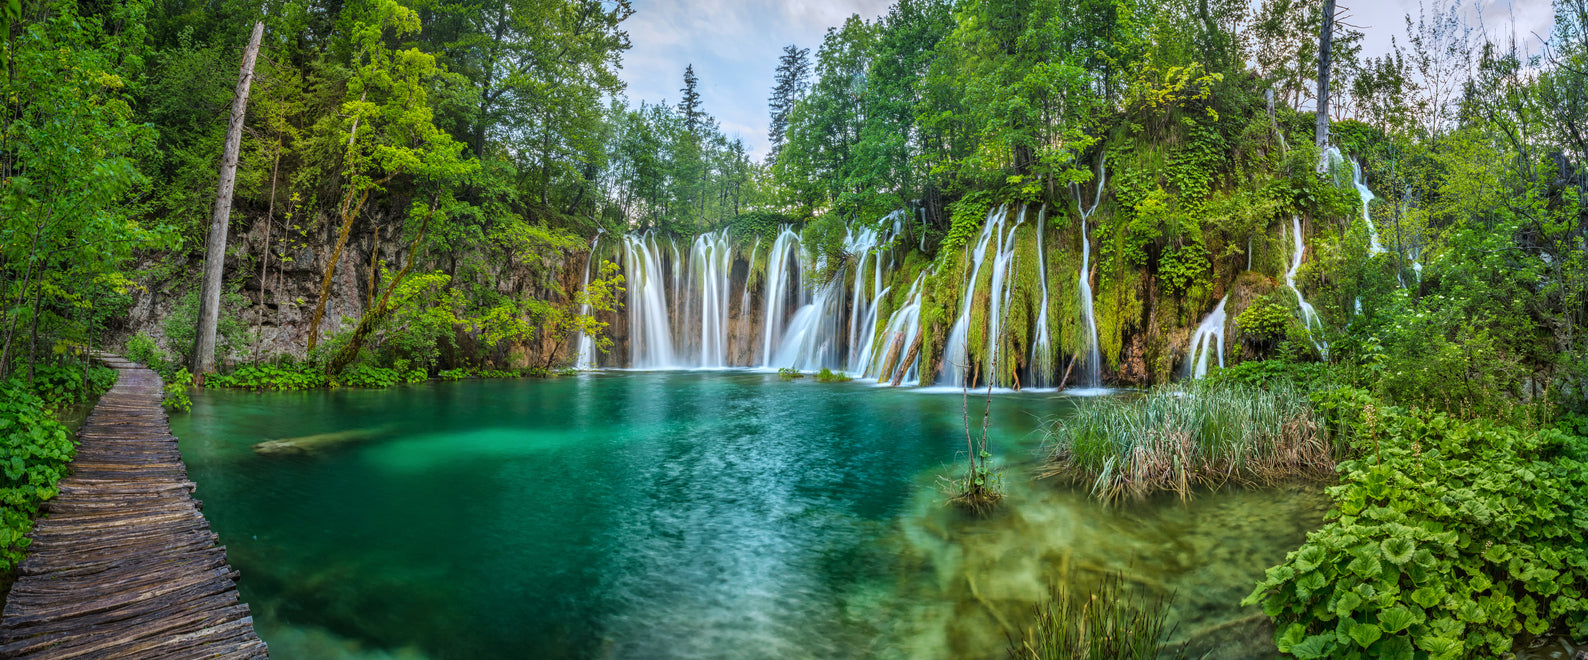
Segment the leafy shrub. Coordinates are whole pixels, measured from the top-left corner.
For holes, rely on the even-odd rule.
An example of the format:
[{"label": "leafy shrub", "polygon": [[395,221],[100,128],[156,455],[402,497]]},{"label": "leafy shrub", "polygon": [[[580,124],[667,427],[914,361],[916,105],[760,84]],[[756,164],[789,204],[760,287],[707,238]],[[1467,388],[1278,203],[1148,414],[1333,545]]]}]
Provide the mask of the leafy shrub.
[{"label": "leafy shrub", "polygon": [[0,383],[0,572],[9,571],[21,559],[28,541],[25,536],[31,529],[40,505],[57,494],[56,484],[66,473],[76,450],[71,437],[64,426],[53,418],[43,402],[17,380]]},{"label": "leafy shrub", "polygon": [[87,401],[105,392],[115,383],[115,370],[96,365],[88,368],[86,380],[83,365],[72,363],[62,364],[39,364],[34,366],[34,378],[28,385],[32,392],[45,402],[47,408],[56,409]]},{"label": "leafy shrub", "polygon": [[532,367],[525,370],[521,373],[517,371],[507,370],[492,370],[484,369],[476,370],[474,375],[480,378],[505,379],[518,378],[522,376],[547,377],[548,372],[545,368],[539,367]]},{"label": "leafy shrub", "polygon": [[124,349],[124,357],[131,361],[159,371],[159,367],[169,362],[169,355],[160,350],[154,339],[145,334],[140,333],[128,339]]},{"label": "leafy shrub", "polygon": [[167,411],[180,412],[189,412],[192,407],[192,402],[188,392],[192,377],[188,370],[184,368],[178,371],[173,377],[164,384],[163,391],[162,405]]},{"label": "leafy shrub", "polygon": [[1349,375],[1338,366],[1312,362],[1295,362],[1283,360],[1260,360],[1245,362],[1211,371],[1205,378],[1206,383],[1213,386],[1238,385],[1268,389],[1279,387],[1290,387],[1303,392],[1314,390],[1338,382],[1349,380]]},{"label": "leafy shrub", "polygon": [[834,372],[825,367],[816,375],[816,380],[823,383],[840,382],[847,382],[853,379],[842,372]]},{"label": "leafy shrub", "polygon": [[1289,305],[1280,302],[1272,295],[1257,299],[1236,317],[1236,323],[1241,333],[1243,341],[1250,342],[1250,346],[1260,355],[1268,355],[1277,342],[1286,338],[1293,326],[1300,326]]},{"label": "leafy shrub", "polygon": [[1357,445],[1364,458],[1341,463],[1343,484],[1328,490],[1335,504],[1328,523],[1257,585],[1244,604],[1260,603],[1276,623],[1277,649],[1300,658],[1429,658],[1496,657],[1511,650],[1513,637],[1522,633],[1541,634],[1564,623],[1577,638],[1588,634],[1588,544],[1583,540],[1588,516],[1588,440],[1552,429],[1534,433],[1425,412],[1416,414],[1366,409]]},{"label": "leafy shrub", "polygon": [[267,390],[294,391],[321,388],[329,384],[325,375],[306,363],[297,365],[263,366],[245,366],[229,374],[212,374],[206,378],[206,387],[215,388],[233,388],[253,390]]},{"label": "leafy shrub", "polygon": [[346,370],[335,378],[335,384],[340,386],[379,389],[393,386],[406,380],[405,375],[397,370],[364,364],[359,364]]},{"label": "leafy shrub", "polygon": [[785,381],[792,380],[805,377],[802,373],[796,369],[792,368],[780,368],[778,371],[779,379]]},{"label": "leafy shrub", "polygon": [[438,375],[441,379],[449,381],[455,381],[470,377],[469,369],[460,367],[452,369],[440,371]]},{"label": "leafy shrub", "polygon": [[[200,290],[193,289],[179,299],[162,325],[167,345],[176,355],[175,363],[183,365],[191,363],[198,322]],[[247,297],[235,291],[229,291],[222,294],[220,313],[217,320],[216,349],[217,361],[223,361],[222,357],[247,345],[249,329],[241,318],[240,311],[248,305]]]}]

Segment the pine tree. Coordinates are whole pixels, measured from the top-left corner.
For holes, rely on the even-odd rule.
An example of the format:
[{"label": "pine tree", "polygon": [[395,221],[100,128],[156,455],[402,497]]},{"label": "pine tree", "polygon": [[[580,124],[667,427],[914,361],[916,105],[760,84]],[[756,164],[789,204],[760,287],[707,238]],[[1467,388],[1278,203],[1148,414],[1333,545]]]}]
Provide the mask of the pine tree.
[{"label": "pine tree", "polygon": [[698,78],[694,72],[692,64],[688,64],[684,76],[684,87],[680,90],[683,96],[677,107],[679,112],[683,116],[686,128],[692,135],[699,136],[699,129],[702,123],[702,113],[700,109],[700,96],[697,90],[698,84]]},{"label": "pine tree", "polygon": [[771,152],[774,158],[784,142],[788,124],[788,114],[809,88],[809,49],[801,49],[792,44],[785,47],[776,71],[773,93],[769,100],[770,120],[769,140],[771,144]]}]

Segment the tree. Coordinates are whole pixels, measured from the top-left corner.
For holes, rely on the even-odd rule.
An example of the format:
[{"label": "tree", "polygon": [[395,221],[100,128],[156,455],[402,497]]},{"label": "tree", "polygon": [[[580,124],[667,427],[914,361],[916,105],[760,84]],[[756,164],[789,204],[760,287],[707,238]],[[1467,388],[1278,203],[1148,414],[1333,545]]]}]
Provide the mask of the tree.
[{"label": "tree", "polygon": [[[391,0],[376,0],[352,31],[356,50],[353,73],[347,82],[343,106],[344,120],[331,127],[331,136],[344,143],[345,182],[338,213],[341,226],[335,245],[327,256],[326,264],[309,330],[308,347],[311,352],[317,343],[319,328],[330,293],[331,283],[352,228],[371,195],[403,175],[436,191],[435,197],[478,169],[478,162],[461,158],[462,144],[434,125],[428,87],[441,74],[433,57],[414,48],[393,50],[384,45],[388,28],[398,37],[418,30],[417,14]],[[416,205],[408,217],[430,219],[433,206]]]},{"label": "tree", "polygon": [[774,76],[774,87],[768,102],[770,117],[769,133],[770,157],[774,159],[784,143],[788,126],[788,114],[803,96],[809,85],[810,64],[808,59],[809,49],[803,49],[791,44],[785,46]]},{"label": "tree", "polygon": [[[1329,141],[1329,84],[1331,60],[1331,44],[1335,19],[1335,0],[1325,0],[1320,31],[1317,88],[1316,129],[1315,139],[1318,150],[1322,153]],[[1320,172],[1326,167],[1327,163],[1321,160],[1318,168]]]},{"label": "tree", "polygon": [[233,103],[222,160],[217,193],[207,246],[197,331],[193,355],[192,373],[201,385],[206,374],[214,370],[216,328],[218,322],[226,243],[243,126],[254,67],[264,29],[264,22],[256,21],[245,51]]},{"label": "tree", "polygon": [[702,123],[701,100],[698,91],[698,78],[694,72],[692,64],[688,64],[684,73],[684,86],[681,90],[682,96],[677,108],[684,121],[685,128],[689,133],[698,137]]}]

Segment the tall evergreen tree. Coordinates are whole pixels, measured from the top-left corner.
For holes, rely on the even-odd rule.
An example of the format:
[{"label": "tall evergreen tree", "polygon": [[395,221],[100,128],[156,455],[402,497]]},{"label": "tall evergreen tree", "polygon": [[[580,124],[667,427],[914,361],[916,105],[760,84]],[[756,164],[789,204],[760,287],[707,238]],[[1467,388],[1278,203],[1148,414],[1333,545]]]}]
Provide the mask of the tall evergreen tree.
[{"label": "tall evergreen tree", "polygon": [[791,44],[785,47],[776,70],[772,95],[769,99],[770,120],[769,139],[771,146],[771,152],[774,158],[785,141],[788,124],[788,115],[798,101],[809,87],[809,49],[803,49]]},{"label": "tall evergreen tree", "polygon": [[684,86],[681,90],[682,97],[677,107],[684,120],[686,130],[693,135],[698,136],[702,120],[700,96],[698,92],[698,78],[694,72],[692,64],[688,64],[684,76]]}]

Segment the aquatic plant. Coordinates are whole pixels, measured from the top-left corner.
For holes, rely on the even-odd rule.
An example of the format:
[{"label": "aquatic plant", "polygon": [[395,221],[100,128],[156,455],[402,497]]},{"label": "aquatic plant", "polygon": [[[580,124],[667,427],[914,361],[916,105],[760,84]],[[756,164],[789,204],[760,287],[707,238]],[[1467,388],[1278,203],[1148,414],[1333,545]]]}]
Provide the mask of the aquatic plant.
[{"label": "aquatic plant", "polygon": [[1532,433],[1484,421],[1467,423],[1446,415],[1367,406],[1354,443],[1362,458],[1341,463],[1344,484],[1328,489],[1335,503],[1330,522],[1267,574],[1242,604],[1259,604],[1275,621],[1277,650],[1302,658],[1431,658],[1500,657],[1511,650],[1515,636],[1565,629],[1575,639],[1588,635],[1588,547],[1583,543],[1584,515],[1588,508],[1588,439],[1553,429]]},{"label": "aquatic plant", "polygon": [[210,388],[232,388],[254,390],[268,390],[291,391],[324,388],[329,382],[325,374],[309,363],[292,364],[253,366],[244,366],[229,374],[211,374],[206,377],[204,386]]},{"label": "aquatic plant", "polygon": [[1053,422],[1046,439],[1051,461],[1042,476],[1059,476],[1091,485],[1092,493],[1104,502],[1169,490],[1187,498],[1194,487],[1230,483],[1263,483],[1282,478],[1307,477],[1326,478],[1333,474],[1335,455],[1325,427],[1304,394],[1291,387],[1259,389],[1242,386],[1210,386],[1195,383],[1159,388],[1137,398],[1105,398],[1085,403],[1070,416]]},{"label": "aquatic plant", "polygon": [[787,381],[805,377],[799,370],[792,368],[779,368],[778,375],[780,380]]},{"label": "aquatic plant", "polygon": [[1155,660],[1162,657],[1179,659],[1185,657],[1185,648],[1163,649],[1163,641],[1173,634],[1174,628],[1166,624],[1173,595],[1153,595],[1142,587],[1126,588],[1120,574],[1110,574],[1094,589],[1074,590],[1067,581],[1053,582],[1050,587],[1050,599],[1034,606],[1034,624],[1026,629],[1024,639],[1010,639],[1009,657],[1019,660]]},{"label": "aquatic plant", "polygon": [[852,380],[849,376],[842,372],[834,372],[828,368],[823,367],[817,375],[816,380],[823,383],[840,382],[847,382]]}]

